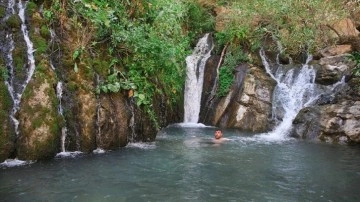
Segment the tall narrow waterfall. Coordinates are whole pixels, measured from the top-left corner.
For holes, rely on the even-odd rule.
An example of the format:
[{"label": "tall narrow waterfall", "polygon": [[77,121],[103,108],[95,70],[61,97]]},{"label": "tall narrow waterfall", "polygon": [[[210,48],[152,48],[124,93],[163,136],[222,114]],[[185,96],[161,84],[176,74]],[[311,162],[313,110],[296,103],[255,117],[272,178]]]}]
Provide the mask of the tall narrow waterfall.
[{"label": "tall narrow waterfall", "polygon": [[199,118],[200,109],[201,97],[203,86],[204,74],[204,70],[206,62],[210,56],[211,52],[213,48],[213,43],[210,34],[206,34],[203,38],[200,39],[195,48],[192,54],[186,58],[186,62],[187,66],[185,86],[184,99],[184,123],[197,123]]},{"label": "tall narrow waterfall", "polygon": [[327,87],[317,85],[315,82],[316,71],[307,63],[312,59],[310,55],[305,64],[300,68],[293,67],[287,70],[277,63],[275,67],[271,67],[266,57],[264,50],[260,50],[260,55],[267,72],[277,83],[273,93],[273,118],[278,120],[277,114],[282,114],[278,124],[272,132],[266,134],[267,139],[276,140],[281,140],[286,138],[291,130],[293,120],[301,109],[315,103],[320,96],[320,95],[332,93],[337,86],[342,84],[343,81],[337,83],[331,86]]},{"label": "tall narrow waterfall", "polygon": [[[18,136],[19,133],[18,128],[19,123],[15,116],[20,106],[21,98],[25,90],[27,85],[30,81],[35,70],[35,61],[33,53],[34,52],[33,45],[29,37],[27,26],[25,20],[25,11],[27,2],[19,1],[18,6],[18,15],[21,20],[21,29],[27,48],[27,58],[28,60],[25,71],[25,78],[22,80],[16,78],[16,73],[14,69],[12,53],[14,49],[14,42],[13,37],[11,32],[7,34],[7,50],[6,64],[9,75],[9,77],[5,83],[7,87],[13,101],[13,107],[10,116],[14,124],[15,132]],[[9,0],[7,9],[9,14],[15,14],[15,0]]]}]

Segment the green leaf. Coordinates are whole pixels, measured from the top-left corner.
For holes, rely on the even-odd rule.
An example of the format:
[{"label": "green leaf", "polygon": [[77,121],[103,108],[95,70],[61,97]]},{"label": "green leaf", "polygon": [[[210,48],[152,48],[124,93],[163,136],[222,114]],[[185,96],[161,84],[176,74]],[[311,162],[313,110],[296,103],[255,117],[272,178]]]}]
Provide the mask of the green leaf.
[{"label": "green leaf", "polygon": [[110,83],[114,83],[117,79],[117,73],[112,73],[114,74],[109,75],[107,79],[108,82]]},{"label": "green leaf", "polygon": [[102,86],[101,85],[101,89],[104,93],[108,93],[108,89],[106,85]]},{"label": "green leaf", "polygon": [[138,94],[138,98],[141,100],[145,100],[145,95],[143,94]]}]

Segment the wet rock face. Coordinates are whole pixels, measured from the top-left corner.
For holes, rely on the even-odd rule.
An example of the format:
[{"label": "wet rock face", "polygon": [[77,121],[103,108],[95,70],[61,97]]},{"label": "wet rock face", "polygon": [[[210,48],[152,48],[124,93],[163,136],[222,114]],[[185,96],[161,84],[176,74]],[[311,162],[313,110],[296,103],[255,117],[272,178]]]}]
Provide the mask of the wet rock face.
[{"label": "wet rock face", "polygon": [[314,65],[314,68],[318,69],[317,70],[317,72],[315,82],[322,85],[331,85],[336,83],[337,82],[341,81],[342,77],[345,76],[350,76],[352,72],[351,73],[351,69],[356,65],[353,62],[348,59],[349,55],[338,55],[336,56],[331,56],[322,58],[317,62],[319,63]]},{"label": "wet rock face", "polygon": [[199,120],[200,123],[204,123],[208,125],[212,124],[212,118],[214,114],[214,109],[213,109],[218,101],[216,97],[216,86],[218,81],[217,80],[217,68],[220,58],[220,56],[215,55],[210,57],[207,61],[204,72],[204,77],[203,90],[201,100],[201,106]]},{"label": "wet rock face", "polygon": [[271,117],[272,106],[271,108],[272,91],[275,85],[274,81],[269,78],[263,70],[257,67],[251,67],[246,64],[242,64],[236,68],[236,76],[235,82],[229,94],[220,101],[216,109],[216,113],[214,117],[214,122],[221,127],[232,128],[238,128],[238,129],[256,132],[262,132],[268,130],[270,127],[269,117]]},{"label": "wet rock face", "polygon": [[314,140],[318,140],[318,135],[320,131],[319,119],[320,115],[320,109],[317,107],[308,107],[303,109],[297,114],[297,115],[293,122],[293,129],[292,136],[298,138]]},{"label": "wet rock face", "polygon": [[354,101],[345,101],[340,103],[309,108],[305,108],[299,113],[294,121],[294,136],[309,139],[317,139],[329,142],[352,143],[360,143],[360,101],[352,102]]},{"label": "wet rock face", "polygon": [[100,105],[98,106],[97,119],[97,125],[98,129],[96,137],[97,146],[103,149],[107,150],[125,146],[128,143],[127,136],[130,132],[128,127],[131,114],[128,106],[125,99],[118,94],[111,94],[109,95],[101,95],[100,100]]},{"label": "wet rock face", "polygon": [[81,89],[79,93],[79,101],[79,106],[78,104],[79,110],[77,115],[79,118],[79,123],[80,129],[79,127],[80,135],[80,147],[81,151],[88,152],[90,152],[96,149],[96,135],[95,137],[96,131],[95,125],[96,115],[96,98],[94,93]]}]

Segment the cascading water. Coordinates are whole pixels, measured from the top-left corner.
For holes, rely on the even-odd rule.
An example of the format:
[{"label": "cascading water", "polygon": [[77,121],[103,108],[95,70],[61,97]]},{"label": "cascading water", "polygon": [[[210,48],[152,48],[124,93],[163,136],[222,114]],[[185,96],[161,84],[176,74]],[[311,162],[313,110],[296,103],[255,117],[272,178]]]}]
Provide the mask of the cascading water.
[{"label": "cascading water", "polygon": [[[35,64],[33,44],[30,40],[28,30],[25,19],[25,10],[27,5],[27,1],[19,1],[17,5],[18,12],[17,14],[21,21],[21,30],[23,37],[25,43],[27,48],[26,53],[27,59],[27,63],[25,64],[23,72],[16,71],[14,65],[13,56],[13,52],[15,48],[15,44],[12,32],[10,31],[6,31],[6,41],[3,48],[6,54],[5,61],[6,66],[8,73],[8,77],[5,81],[5,84],[13,102],[13,105],[10,113],[10,117],[13,123],[16,136],[19,136],[19,122],[16,118],[16,114],[19,110],[22,96],[35,71]],[[16,14],[15,4],[15,0],[9,0],[7,6],[6,15],[3,20],[7,20],[12,15]],[[1,165],[11,166],[15,166],[27,164],[33,161],[21,161],[16,158],[14,159],[8,159]]]},{"label": "cascading water", "polygon": [[[56,157],[66,157],[70,156],[72,157],[82,153],[82,152],[79,151],[71,152],[66,151],[66,145],[65,147],[67,135],[68,130],[65,123],[65,125],[61,129],[61,152],[56,155]],[[64,116],[63,112],[64,110],[62,104],[63,87],[63,83],[61,80],[57,82],[56,89],[56,96],[58,100],[58,114],[65,119]],[[51,37],[50,43],[54,43],[56,36],[54,30],[50,29]],[[50,66],[52,70],[56,73],[56,68],[54,65],[53,60],[50,59]]]},{"label": "cascading water", "polygon": [[[56,94],[59,102],[58,109],[58,114],[63,117],[63,112],[62,101],[61,103],[63,89],[62,87],[62,83],[60,80],[57,84],[56,89]],[[67,134],[67,129],[65,125],[61,130],[61,153],[66,152],[65,145],[66,138]]]},{"label": "cascading water", "polygon": [[203,86],[204,74],[204,70],[206,62],[211,55],[210,55],[213,48],[213,43],[210,34],[206,34],[203,38],[200,39],[195,48],[192,54],[186,58],[186,62],[187,66],[185,86],[184,99],[184,123],[197,123],[199,118],[200,109],[201,97]]},{"label": "cascading water", "polygon": [[313,58],[309,56],[305,64],[300,68],[295,67],[288,70],[286,70],[279,64],[277,64],[275,74],[273,71],[266,57],[264,50],[260,49],[260,54],[262,61],[267,73],[277,82],[273,95],[273,118],[277,119],[276,115],[279,110],[284,114],[278,124],[273,131],[261,136],[269,140],[283,140],[287,138],[292,127],[292,123],[299,111],[303,108],[315,103],[322,94],[328,94],[333,92],[336,87],[344,83],[344,80],[341,81],[329,87],[321,87],[315,83],[316,71],[308,64]]},{"label": "cascading water", "polygon": [[[82,153],[83,152],[78,151],[72,152],[68,152],[66,151],[65,142],[66,144],[67,131],[68,131],[66,126],[63,126],[61,130],[61,152],[56,155],[56,157],[66,157],[70,156],[72,157]],[[63,117],[64,117],[63,113],[62,100],[63,87],[63,83],[62,81],[58,81],[56,88],[56,95],[59,102],[58,107],[58,114]],[[54,71],[56,69],[53,65],[51,61],[50,60],[51,67]]]},{"label": "cascading water", "polygon": [[[29,37],[29,35],[25,21],[25,11],[27,2],[19,1],[18,6],[18,15],[21,20],[21,29],[27,48],[27,57],[28,61],[27,64],[25,80],[23,81],[15,81],[15,74],[13,62],[12,53],[14,49],[14,42],[12,34],[10,33],[7,34],[8,46],[6,62],[9,77],[5,83],[7,87],[13,101],[13,107],[11,111],[10,117],[13,122],[15,130],[16,135],[19,135],[18,124],[19,126],[19,121],[14,117],[19,109],[21,98],[25,90],[27,85],[30,81],[32,77],[35,70],[35,61],[33,53],[34,52],[33,45]],[[8,5],[9,15],[15,14],[15,0],[9,0]]]}]

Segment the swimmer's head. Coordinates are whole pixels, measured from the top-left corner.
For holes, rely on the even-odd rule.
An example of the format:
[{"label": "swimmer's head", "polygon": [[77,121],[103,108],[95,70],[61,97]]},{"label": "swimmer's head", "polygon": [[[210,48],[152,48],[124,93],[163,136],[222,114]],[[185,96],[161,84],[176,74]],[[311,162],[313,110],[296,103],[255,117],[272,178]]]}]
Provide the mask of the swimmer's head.
[{"label": "swimmer's head", "polygon": [[219,139],[222,138],[222,131],[220,130],[216,130],[215,133],[215,139]]}]

